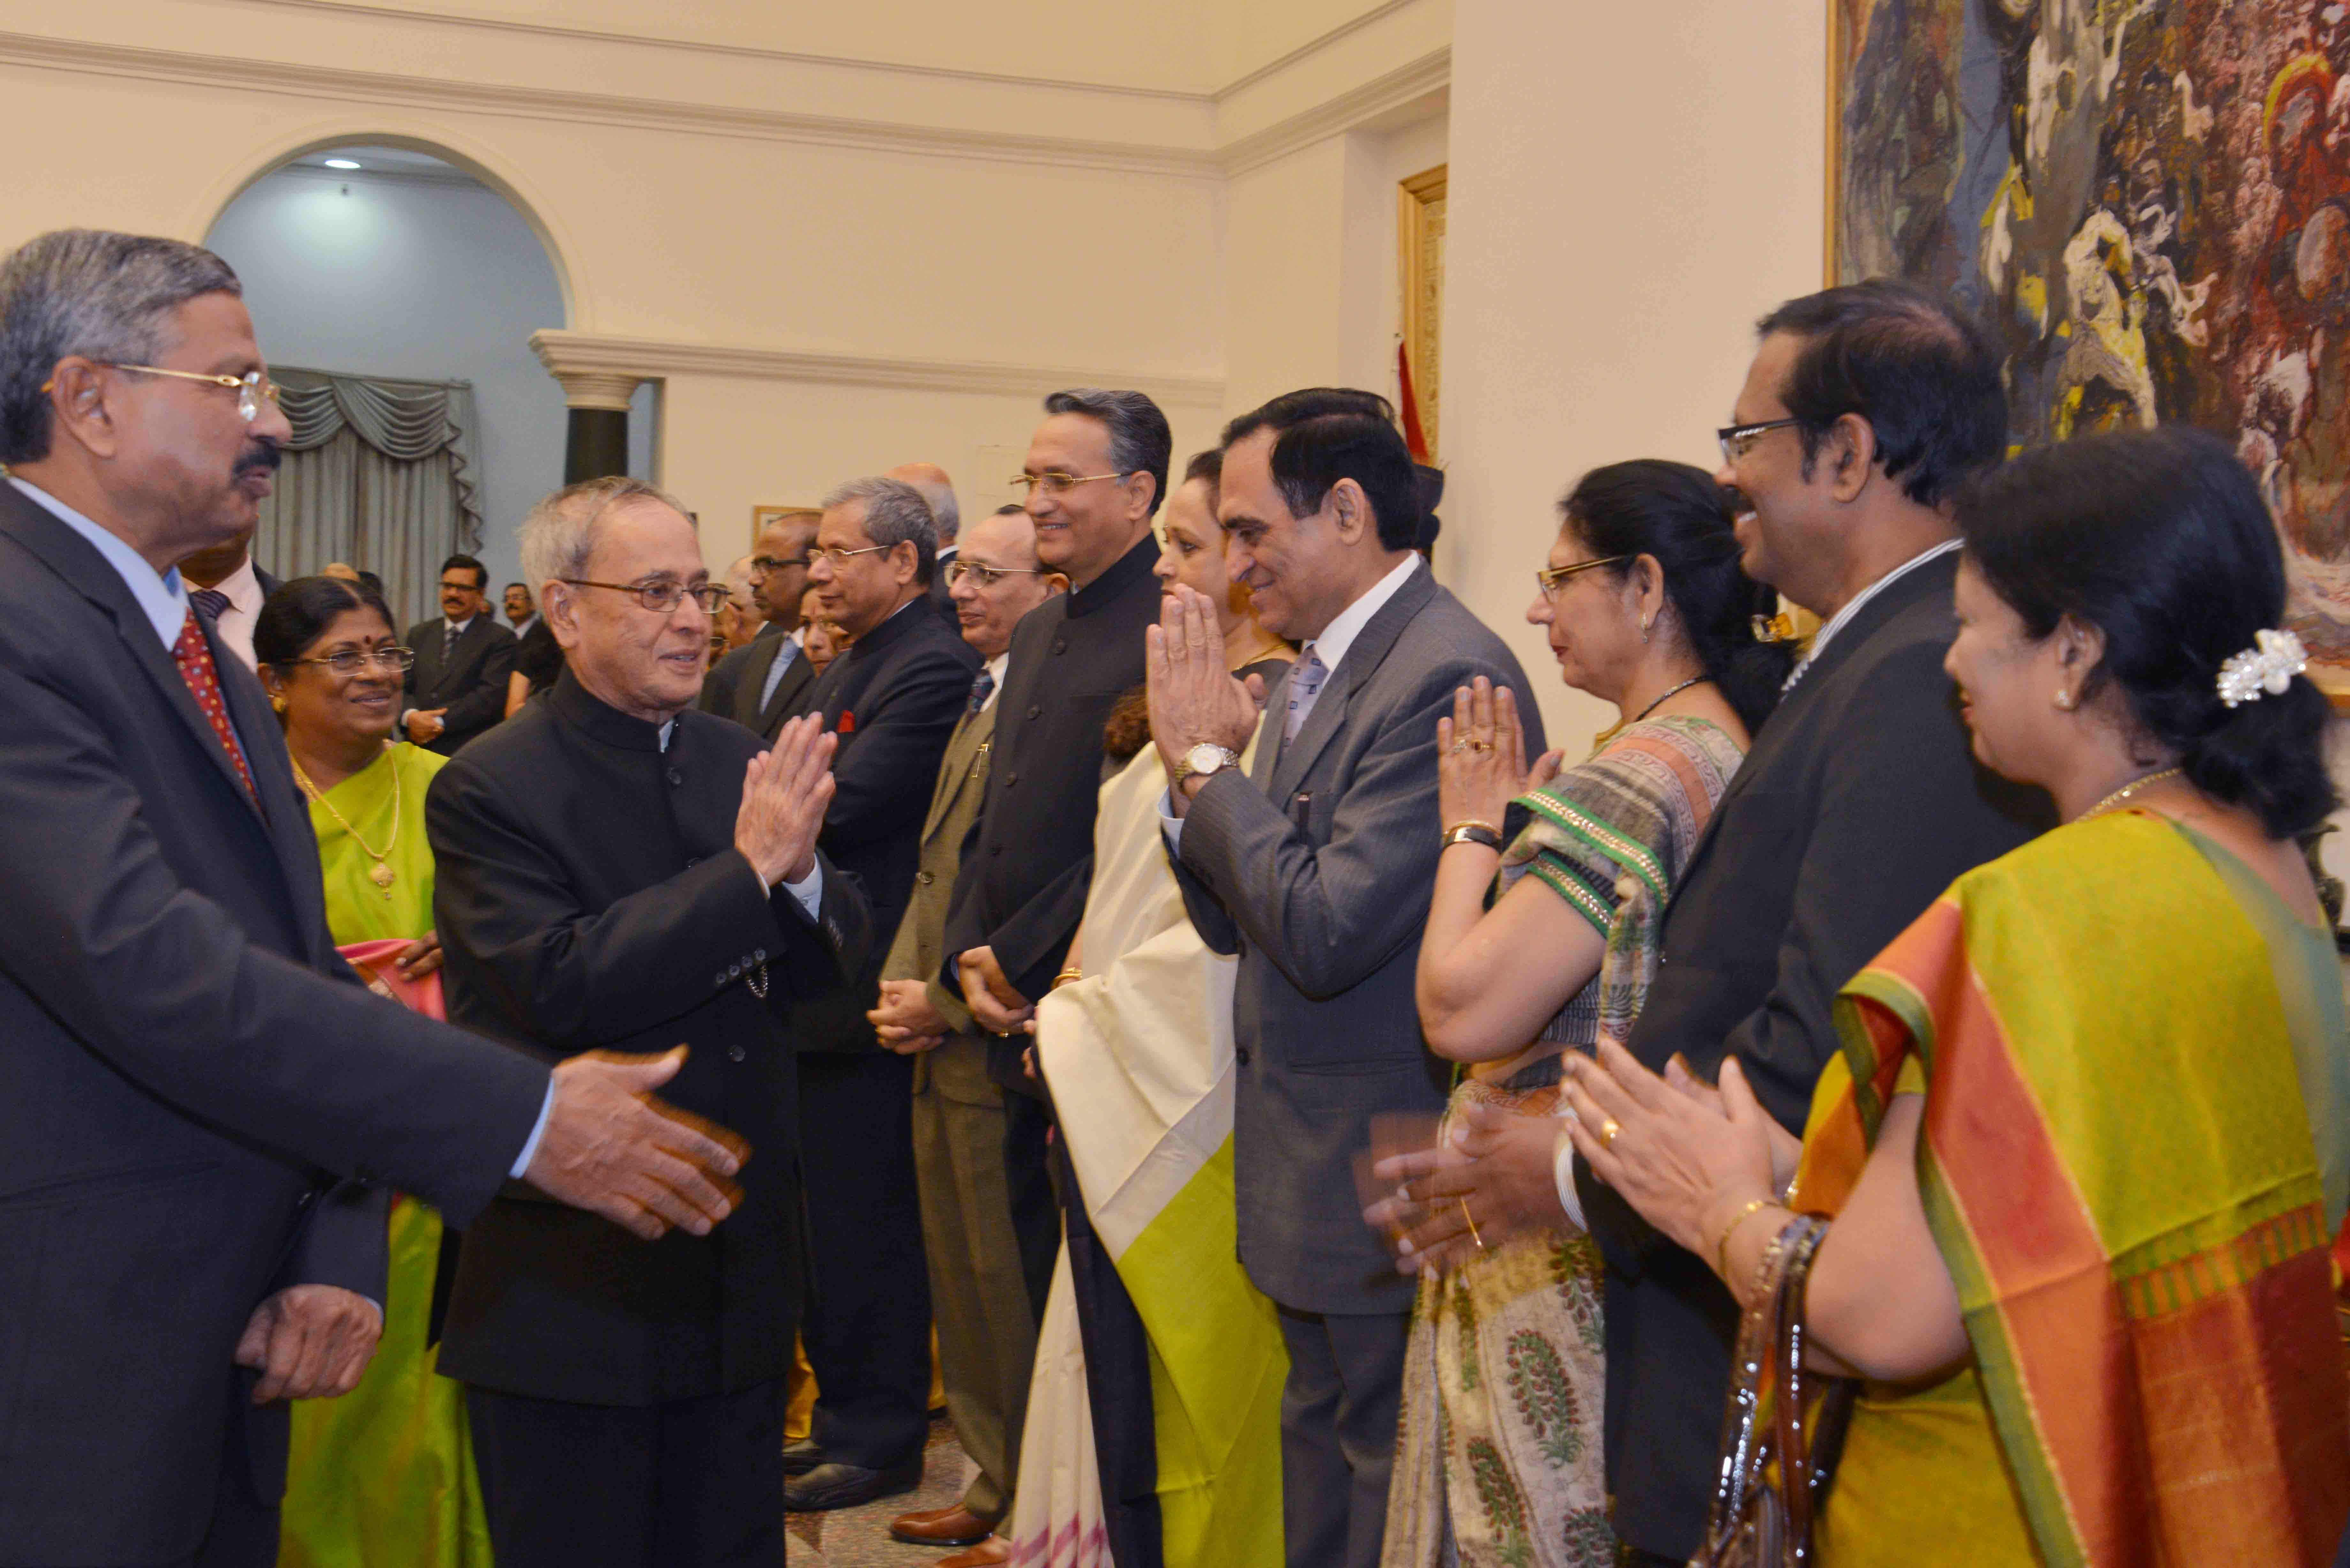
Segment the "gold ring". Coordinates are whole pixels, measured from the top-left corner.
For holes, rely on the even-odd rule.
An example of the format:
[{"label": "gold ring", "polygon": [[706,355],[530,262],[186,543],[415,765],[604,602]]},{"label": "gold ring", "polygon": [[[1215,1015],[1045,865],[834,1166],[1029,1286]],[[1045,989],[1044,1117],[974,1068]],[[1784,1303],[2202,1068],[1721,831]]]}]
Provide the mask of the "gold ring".
[{"label": "gold ring", "polygon": [[1493,742],[1486,740],[1472,740],[1470,743],[1472,750],[1482,753],[1493,750]]},{"label": "gold ring", "polygon": [[1604,1119],[1599,1130],[1603,1147],[1612,1151],[1612,1145],[1622,1129],[1619,1123],[1611,1116]]},{"label": "gold ring", "polygon": [[1468,1206],[1465,1196],[1459,1199],[1463,1213],[1464,1220],[1468,1225],[1472,1240],[1481,1251],[1486,1250]]}]

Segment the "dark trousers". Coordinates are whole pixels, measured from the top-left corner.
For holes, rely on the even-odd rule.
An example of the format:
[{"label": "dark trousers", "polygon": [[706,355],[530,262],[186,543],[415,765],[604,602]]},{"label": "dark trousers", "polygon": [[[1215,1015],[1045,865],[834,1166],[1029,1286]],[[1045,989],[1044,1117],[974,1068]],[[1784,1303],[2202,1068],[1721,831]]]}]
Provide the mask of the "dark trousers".
[{"label": "dark trousers", "polygon": [[783,1383],[777,1378],[737,1393],[644,1407],[599,1407],[521,1397],[468,1386],[466,1403],[492,1542],[500,1568],[780,1568],[785,1560],[782,1496]]},{"label": "dark trousers", "polygon": [[1119,1568],[1159,1568],[1164,1560],[1164,1539],[1157,1490],[1157,1449],[1148,1340],[1141,1321],[1107,1251],[1091,1226],[1066,1147],[1056,1138],[1052,1146],[1081,1338],[1110,1562]]},{"label": "dark trousers", "polygon": [[1042,1324],[1062,1239],[1061,1210],[1049,1149],[1052,1139],[1052,1116],[1035,1085],[1020,1088],[1005,1087],[1003,1095],[1003,1151],[1007,1192],[1024,1277],[1036,1322]]},{"label": "dark trousers", "polygon": [[1290,1364],[1281,1409],[1285,1559],[1289,1568],[1377,1568],[1380,1560],[1390,1476],[1399,1422],[1400,1380],[1409,1326],[1409,1314],[1346,1315],[1303,1313],[1282,1305],[1277,1314]]},{"label": "dark trousers", "polygon": [[911,1127],[911,1060],[877,1050],[864,1054],[804,1053],[797,1057],[802,1158],[809,1226],[810,1290],[800,1332],[819,1393],[810,1436],[827,1459],[873,1469],[891,1467],[920,1456],[928,1433],[931,1322]]}]

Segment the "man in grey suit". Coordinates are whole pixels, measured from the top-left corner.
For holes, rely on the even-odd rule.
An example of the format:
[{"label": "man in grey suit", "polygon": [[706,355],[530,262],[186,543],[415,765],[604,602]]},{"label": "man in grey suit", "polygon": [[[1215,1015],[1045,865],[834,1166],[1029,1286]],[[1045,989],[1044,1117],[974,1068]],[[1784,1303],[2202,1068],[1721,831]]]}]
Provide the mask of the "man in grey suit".
[{"label": "man in grey suit", "polygon": [[1039,1314],[1027,1288],[1007,1182],[1003,1090],[989,1077],[987,1034],[975,1024],[960,994],[943,984],[944,929],[962,852],[984,794],[1000,687],[1014,628],[1024,615],[1066,584],[1036,557],[1035,523],[1016,505],[976,523],[956,566],[951,594],[965,641],[985,660],[942,759],[920,836],[919,867],[908,908],[881,973],[879,1004],[868,1015],[885,1049],[918,1057],[913,1080],[913,1138],[924,1242],[945,1399],[959,1438],[977,1471],[954,1506],[900,1516],[890,1532],[900,1541],[933,1546],[978,1546],[1010,1511]]},{"label": "man in grey suit", "polygon": [[1241,957],[1234,1007],[1237,1081],[1234,1148],[1240,1257],[1251,1278],[1276,1303],[1291,1365],[1282,1410],[1286,1557],[1294,1568],[1373,1568],[1379,1557],[1412,1291],[1359,1219],[1352,1169],[1375,1115],[1440,1112],[1450,1072],[1424,1047],[1413,994],[1419,942],[1445,827],[1437,819],[1436,722],[1476,676],[1515,690],[1535,753],[1543,748],[1534,703],[1519,664],[1498,638],[1434,580],[1413,549],[1423,520],[1410,456],[1380,405],[1363,392],[1316,389],[1279,398],[1226,428],[1220,509],[1233,580],[1246,583],[1265,628],[1305,643],[1299,659],[1272,693],[1251,777],[1239,776],[1238,754],[1258,725],[1256,702],[1228,673],[1210,601],[1179,586],[1149,639],[1151,731],[1170,781],[1164,824],[1188,910],[1209,946]]},{"label": "man in grey suit", "polygon": [[737,1168],[728,1150],[662,1116],[645,1092],[675,1072],[675,1059],[542,1064],[370,996],[337,954],[326,924],[317,845],[264,691],[191,603],[173,563],[251,529],[287,435],[233,271],[210,253],[171,240],[70,230],[36,238],[0,268],[0,877],[11,907],[0,928],[0,1563],[261,1565],[276,1561],[288,1399],[348,1392],[372,1350],[385,1282],[385,1182],[421,1196],[464,1226],[510,1176],[653,1238],[674,1223],[703,1234],[731,1206],[702,1172]]},{"label": "man in grey suit", "polygon": [[755,538],[750,561],[751,593],[765,621],[751,643],[724,654],[706,679],[698,705],[702,711],[731,718],[774,742],[800,693],[814,678],[814,670],[800,648],[801,603],[807,587],[807,573],[820,512],[790,512],[769,522]]}]

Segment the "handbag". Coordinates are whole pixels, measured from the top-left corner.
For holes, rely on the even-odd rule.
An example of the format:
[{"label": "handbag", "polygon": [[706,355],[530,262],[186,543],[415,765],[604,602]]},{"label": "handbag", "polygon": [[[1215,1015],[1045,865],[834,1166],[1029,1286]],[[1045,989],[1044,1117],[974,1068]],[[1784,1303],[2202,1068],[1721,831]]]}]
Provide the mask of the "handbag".
[{"label": "handbag", "polygon": [[1806,1375],[1803,1366],[1804,1291],[1811,1266],[1829,1223],[1816,1216],[1797,1216],[1773,1239],[1761,1264],[1761,1293],[1742,1321],[1724,1426],[1717,1489],[1702,1545],[1690,1568],[1789,1568],[1812,1562],[1812,1528],[1832,1475],[1856,1386],[1851,1378],[1827,1378],[1815,1412],[1805,1409],[1819,1375]]}]

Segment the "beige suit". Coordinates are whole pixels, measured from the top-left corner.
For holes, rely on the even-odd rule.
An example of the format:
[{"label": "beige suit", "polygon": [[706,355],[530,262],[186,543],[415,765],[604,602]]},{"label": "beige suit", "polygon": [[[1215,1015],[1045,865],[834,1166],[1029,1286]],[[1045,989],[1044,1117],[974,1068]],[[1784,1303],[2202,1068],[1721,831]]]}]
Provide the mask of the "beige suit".
[{"label": "beige suit", "polygon": [[979,1470],[962,1500],[972,1512],[993,1521],[1008,1512],[1035,1350],[1036,1322],[1022,1266],[1006,1178],[1003,1095],[987,1075],[986,1044],[959,996],[941,985],[942,936],[962,848],[983,799],[995,714],[993,707],[959,723],[944,755],[920,839],[919,866],[907,911],[881,974],[884,980],[920,979],[951,1031],[941,1045],[916,1061],[912,1120],[924,1241],[946,1399],[959,1438]]}]

